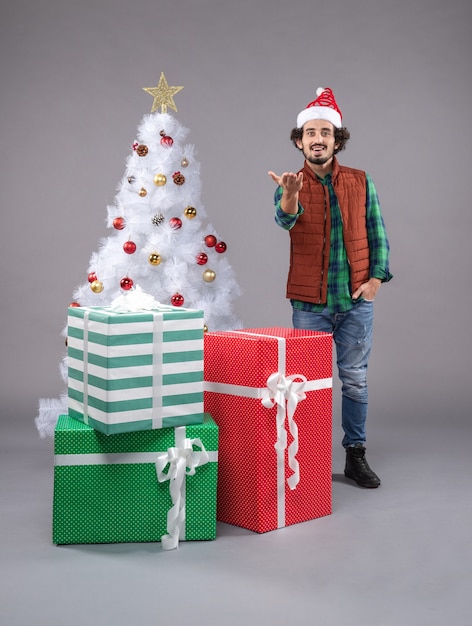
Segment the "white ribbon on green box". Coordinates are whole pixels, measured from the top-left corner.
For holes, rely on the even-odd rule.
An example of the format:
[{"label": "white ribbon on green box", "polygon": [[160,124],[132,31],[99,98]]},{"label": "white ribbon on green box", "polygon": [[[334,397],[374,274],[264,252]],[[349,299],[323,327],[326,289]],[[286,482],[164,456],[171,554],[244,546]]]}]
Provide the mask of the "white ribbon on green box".
[{"label": "white ribbon on green box", "polygon": [[200,423],[203,421],[203,312],[160,305],[159,309],[132,312],[118,311],[104,307],[84,307],[70,308],[68,318],[68,381],[69,415],[108,434]]},{"label": "white ribbon on green box", "polygon": [[[194,475],[197,467],[205,464],[210,461],[210,454],[206,450],[200,438],[190,439],[182,436],[182,432],[176,433],[176,446],[168,449],[166,453],[159,455],[156,464],[158,482],[170,481],[169,487],[173,505],[167,514],[167,533],[161,539],[163,549],[170,550],[178,547],[179,536],[185,531],[185,479],[187,475]],[[194,446],[200,448],[200,450],[194,450]],[[168,467],[167,473],[164,471]]]},{"label": "white ribbon on green box", "polygon": [[[254,333],[242,330],[232,332],[278,340],[278,369],[268,377],[266,386],[262,388],[205,381],[205,391],[238,396],[249,398],[260,399],[263,406],[270,409],[277,405],[276,421],[277,437],[274,446],[277,458],[277,508],[278,528],[285,527],[285,485],[286,481],[291,490],[295,489],[300,480],[300,472],[299,465],[296,455],[298,451],[298,428],[294,418],[298,403],[306,398],[306,392],[332,388],[332,377],[308,381],[304,375],[298,374],[286,376],[286,341],[284,337]],[[285,474],[285,452],[287,448],[287,430],[285,426],[286,421],[293,440],[288,449],[288,463],[293,473],[286,479]]]}]

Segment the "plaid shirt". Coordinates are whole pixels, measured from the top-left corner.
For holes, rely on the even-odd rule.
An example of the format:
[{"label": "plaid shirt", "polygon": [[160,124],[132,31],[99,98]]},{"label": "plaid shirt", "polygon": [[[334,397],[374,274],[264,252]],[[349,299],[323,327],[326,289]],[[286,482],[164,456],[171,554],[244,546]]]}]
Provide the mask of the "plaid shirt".
[{"label": "plaid shirt", "polygon": [[[319,179],[322,184],[327,186],[329,191],[331,220],[330,251],[328,274],[327,299],[327,304],[315,304],[291,299],[291,303],[294,308],[312,312],[321,311],[327,306],[331,313],[344,312],[352,308],[356,302],[351,298],[350,273],[346,250],[344,245],[341,214],[338,201],[333,186],[330,173],[323,179]],[[366,223],[370,254],[370,277],[378,278],[383,282],[389,281],[392,277],[389,271],[389,243],[386,235],[384,222],[381,214],[379,201],[374,184],[370,176],[366,173]],[[298,213],[294,215],[283,212],[281,208],[282,189],[279,185],[275,191],[274,202],[276,207],[275,220],[278,225],[288,231],[292,228],[303,210],[300,203]]]}]

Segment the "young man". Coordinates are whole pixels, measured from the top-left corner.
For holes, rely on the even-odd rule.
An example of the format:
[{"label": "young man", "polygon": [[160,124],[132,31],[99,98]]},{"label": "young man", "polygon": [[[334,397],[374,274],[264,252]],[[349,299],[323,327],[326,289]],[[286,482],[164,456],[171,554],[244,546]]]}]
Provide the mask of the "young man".
[{"label": "young man", "polygon": [[337,364],[342,387],[342,424],[344,432],[343,445],[346,450],[345,476],[365,488],[377,488],[381,481],[368,465],[365,453],[367,409],[368,405],[367,368],[372,344],[373,302],[381,283],[391,280],[389,269],[389,245],[375,187],[369,175],[362,171],[339,165],[335,155],[346,146],[350,134],[342,125],[342,115],[330,88],[319,88],[315,99],[297,116],[297,127],[292,130],[291,139],[306,159],[299,173],[286,172],[279,176],[273,172],[268,173],[278,186],[275,193],[276,223],[290,233],[290,264],[286,294],[292,303],[294,328],[332,332],[336,347]]}]

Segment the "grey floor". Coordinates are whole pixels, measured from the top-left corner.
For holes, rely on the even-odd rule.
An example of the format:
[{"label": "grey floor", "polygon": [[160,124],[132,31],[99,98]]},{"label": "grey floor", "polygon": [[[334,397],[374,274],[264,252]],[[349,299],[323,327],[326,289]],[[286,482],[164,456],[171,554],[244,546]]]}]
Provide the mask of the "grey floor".
[{"label": "grey floor", "polygon": [[371,438],[368,459],[384,481],[380,490],[360,490],[342,477],[343,451],[334,446],[333,475],[334,512],[331,516],[261,535],[220,523],[216,542],[184,542],[176,552],[162,552],[159,544],[90,545],[57,547],[51,544],[52,440],[40,440],[30,420],[3,420],[0,444],[1,547],[0,622],[2,626],[154,626],[158,624],[224,625],[377,626],[464,626],[472,624],[471,608],[472,578],[470,429],[446,427],[376,426]]}]

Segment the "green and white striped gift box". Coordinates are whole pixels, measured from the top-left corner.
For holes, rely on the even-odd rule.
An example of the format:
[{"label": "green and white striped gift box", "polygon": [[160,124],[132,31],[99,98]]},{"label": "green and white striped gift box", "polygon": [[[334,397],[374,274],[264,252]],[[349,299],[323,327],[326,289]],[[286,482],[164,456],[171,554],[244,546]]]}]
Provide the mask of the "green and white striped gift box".
[{"label": "green and white striped gift box", "polygon": [[118,312],[106,307],[68,307],[68,403],[70,416],[106,434],[113,434],[203,423],[203,340],[204,330],[203,311],[159,305],[154,310],[135,312]]}]

